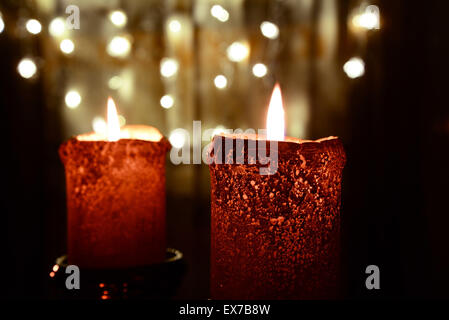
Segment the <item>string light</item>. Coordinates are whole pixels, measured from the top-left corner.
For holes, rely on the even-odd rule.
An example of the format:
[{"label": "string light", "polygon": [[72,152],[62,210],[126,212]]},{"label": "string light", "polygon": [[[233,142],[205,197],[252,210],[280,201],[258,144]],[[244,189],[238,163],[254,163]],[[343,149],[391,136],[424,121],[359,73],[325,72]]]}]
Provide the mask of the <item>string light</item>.
[{"label": "string light", "polygon": [[64,34],[65,30],[65,21],[63,18],[59,17],[57,17],[52,20],[49,26],[49,32],[52,36],[57,37],[61,36]]},{"label": "string light", "polygon": [[74,51],[75,47],[75,46],[72,40],[68,39],[65,39],[61,41],[60,46],[61,51],[66,54],[70,54]]},{"label": "string light", "polygon": [[34,19],[31,19],[26,22],[26,28],[29,33],[34,34],[38,34],[41,32],[42,28],[41,24],[38,20]]},{"label": "string light", "polygon": [[71,109],[73,109],[77,108],[80,104],[82,100],[81,96],[78,91],[74,90],[69,90],[71,91],[68,91],[65,97],[65,102],[67,107]]},{"label": "string light", "polygon": [[271,22],[265,21],[261,23],[260,28],[261,31],[264,36],[270,39],[275,39],[278,37],[279,33],[279,29],[277,25]]},{"label": "string light", "polygon": [[252,71],[254,75],[255,76],[260,78],[264,77],[267,73],[267,68],[264,64],[260,63],[258,63],[253,66]]},{"label": "string light", "polygon": [[229,14],[227,10],[225,9],[220,5],[215,5],[211,8],[210,12],[213,17],[222,22],[226,22],[229,18]]},{"label": "string light", "polygon": [[181,129],[179,128],[172,131],[169,136],[169,140],[173,147],[178,149],[182,148],[185,144],[187,139],[186,134],[184,129]]},{"label": "string light", "polygon": [[227,55],[230,61],[238,62],[242,61],[248,57],[249,53],[249,49],[247,45],[243,43],[239,42],[233,42],[227,49]]},{"label": "string light", "polygon": [[167,109],[171,108],[174,104],[174,100],[172,96],[170,95],[164,95],[160,100],[160,104],[163,108]]},{"label": "string light", "polygon": [[113,90],[117,90],[122,87],[124,81],[123,81],[122,77],[118,76],[114,76],[110,78],[108,82],[108,87]]},{"label": "string light", "polygon": [[227,78],[223,75],[217,75],[214,80],[214,82],[215,86],[219,89],[223,89],[226,88],[227,84]]},{"label": "string light", "polygon": [[365,72],[365,64],[364,62],[361,58],[357,57],[353,57],[344,64],[343,69],[345,73],[346,73],[348,77],[353,79],[356,78],[363,76]]},{"label": "string light", "polygon": [[37,71],[37,67],[35,63],[32,59],[27,58],[23,58],[19,63],[17,69],[19,73],[22,77],[27,79],[31,78],[35,75]]},{"label": "string light", "polygon": [[4,32],[3,31],[5,26],[4,23],[1,13],[0,14],[0,33]]},{"label": "string light", "polygon": [[169,21],[168,26],[170,31],[174,33],[176,33],[180,32],[182,27],[180,22],[176,19],[173,19]]},{"label": "string light", "polygon": [[116,26],[122,28],[120,27],[124,27],[127,23],[127,16],[124,11],[118,10],[117,10],[110,13],[109,16],[110,21]]},{"label": "string light", "polygon": [[129,55],[131,48],[131,44],[127,37],[123,36],[115,36],[109,43],[107,47],[107,52],[110,56],[114,57],[123,58]]},{"label": "string light", "polygon": [[177,73],[178,69],[178,64],[177,60],[170,58],[164,58],[161,60],[160,71],[162,76],[168,78],[169,78],[173,76]]}]

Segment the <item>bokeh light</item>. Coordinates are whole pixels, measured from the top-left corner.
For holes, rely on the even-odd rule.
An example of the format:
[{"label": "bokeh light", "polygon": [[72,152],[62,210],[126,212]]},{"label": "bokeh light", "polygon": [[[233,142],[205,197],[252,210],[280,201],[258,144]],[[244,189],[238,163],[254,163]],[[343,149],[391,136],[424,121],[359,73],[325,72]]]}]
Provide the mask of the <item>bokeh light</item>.
[{"label": "bokeh light", "polygon": [[65,100],[66,105],[68,108],[73,109],[77,108],[80,104],[82,100],[81,96],[78,91],[74,90],[71,90],[66,93]]},{"label": "bokeh light", "polygon": [[112,38],[107,47],[107,52],[110,56],[119,58],[123,58],[128,56],[131,50],[131,44],[128,38],[124,36],[116,36]]},{"label": "bokeh light", "polygon": [[23,58],[19,63],[17,69],[19,73],[22,77],[27,79],[31,78],[35,75],[37,71],[37,67],[35,63],[32,59],[28,58]]},{"label": "bokeh light", "polygon": [[160,104],[163,108],[167,109],[171,108],[174,104],[174,100],[172,96],[170,95],[164,95],[160,100]]},{"label": "bokeh light", "polygon": [[229,18],[229,14],[227,10],[225,9],[220,5],[213,5],[210,11],[211,15],[218,20],[222,22],[226,22]]},{"label": "bokeh light", "polygon": [[34,34],[38,34],[41,32],[42,28],[41,24],[38,20],[34,19],[31,19],[26,22],[26,28],[29,33]]},{"label": "bokeh light", "polygon": [[160,68],[160,72],[163,77],[169,78],[173,76],[177,73],[178,69],[178,64],[177,60],[170,58],[163,58],[161,61]]},{"label": "bokeh light", "polygon": [[72,40],[68,39],[65,39],[61,41],[60,45],[60,49],[63,53],[67,54],[71,54],[74,50],[75,49],[75,45]]},{"label": "bokeh light", "polygon": [[344,64],[343,69],[345,73],[346,73],[348,77],[353,79],[356,78],[363,76],[365,72],[365,64],[364,62],[361,58],[357,57],[353,57]]},{"label": "bokeh light", "polygon": [[222,89],[226,88],[227,86],[227,78],[223,75],[217,75],[214,80],[214,83],[217,88]]},{"label": "bokeh light", "polygon": [[260,78],[265,76],[266,75],[268,70],[266,66],[262,63],[258,63],[253,66],[252,71],[254,75],[255,76]]},{"label": "bokeh light", "polygon": [[238,62],[242,61],[248,57],[249,53],[249,49],[247,45],[241,42],[233,42],[227,49],[227,55],[230,61]]},{"label": "bokeh light", "polygon": [[261,31],[264,36],[270,39],[276,39],[279,35],[279,29],[277,25],[271,22],[265,21],[261,23],[260,28]]}]

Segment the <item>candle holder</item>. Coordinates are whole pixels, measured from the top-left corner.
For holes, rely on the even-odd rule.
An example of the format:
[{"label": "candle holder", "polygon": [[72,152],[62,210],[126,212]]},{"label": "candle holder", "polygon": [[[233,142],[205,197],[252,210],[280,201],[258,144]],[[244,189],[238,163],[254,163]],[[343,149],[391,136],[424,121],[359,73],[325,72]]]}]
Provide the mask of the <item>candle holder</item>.
[{"label": "candle holder", "polygon": [[181,251],[171,248],[167,248],[165,260],[163,262],[150,265],[130,268],[110,269],[96,269],[80,268],[80,289],[66,289],[66,280],[70,275],[65,272],[68,262],[67,255],[60,256],[56,260],[49,275],[51,279],[50,288],[50,297],[57,299],[88,299],[99,300],[154,299],[168,299],[174,296],[181,283],[186,270],[186,265]]}]

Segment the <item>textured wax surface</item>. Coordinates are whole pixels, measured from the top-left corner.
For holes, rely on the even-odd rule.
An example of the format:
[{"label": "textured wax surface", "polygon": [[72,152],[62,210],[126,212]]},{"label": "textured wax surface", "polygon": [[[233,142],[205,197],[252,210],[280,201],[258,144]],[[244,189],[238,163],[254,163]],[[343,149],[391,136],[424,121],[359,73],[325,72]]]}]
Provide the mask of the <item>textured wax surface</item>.
[{"label": "textured wax surface", "polygon": [[69,263],[88,268],[122,268],[146,265],[163,261],[165,257],[166,242],[165,234],[165,157],[170,145],[164,138],[158,142],[135,140],[120,140],[116,142],[96,141],[81,141],[73,138],[60,146],[60,155],[65,167],[66,177],[68,222],[68,255]]},{"label": "textured wax surface", "polygon": [[[216,299],[306,299],[339,297],[340,213],[341,175],[346,159],[341,141],[336,137],[314,142],[278,142],[278,171],[273,175],[259,175],[259,164],[210,164],[211,186],[211,298]],[[214,139],[213,145],[221,144],[218,139]],[[245,159],[248,150],[245,142]]]}]

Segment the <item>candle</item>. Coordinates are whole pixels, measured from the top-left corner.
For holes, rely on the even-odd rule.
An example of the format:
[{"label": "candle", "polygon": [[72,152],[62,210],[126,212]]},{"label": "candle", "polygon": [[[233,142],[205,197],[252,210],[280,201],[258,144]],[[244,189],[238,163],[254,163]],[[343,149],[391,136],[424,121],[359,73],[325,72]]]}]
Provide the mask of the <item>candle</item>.
[{"label": "candle", "polygon": [[120,129],[114,102],[108,99],[108,123],[107,134],[89,133],[76,136],[62,144],[59,151],[65,168],[67,196],[68,255],[69,263],[88,268],[123,268],[153,264],[164,260],[166,247],[165,228],[165,156],[169,148],[169,143],[156,128],[140,125],[126,126]]},{"label": "candle", "polygon": [[[273,92],[267,119],[267,135],[235,134],[224,134],[213,137],[210,169],[211,183],[211,296],[215,299],[305,299],[338,297],[339,287],[340,217],[341,177],[346,158],[341,141],[336,136],[313,141],[284,137],[284,117],[280,90],[278,85]],[[258,150],[269,150],[274,146],[271,174],[261,174],[262,162],[252,157],[256,141]],[[245,163],[230,164],[226,161],[240,154],[244,154]],[[226,146],[233,146],[226,151]]]}]

